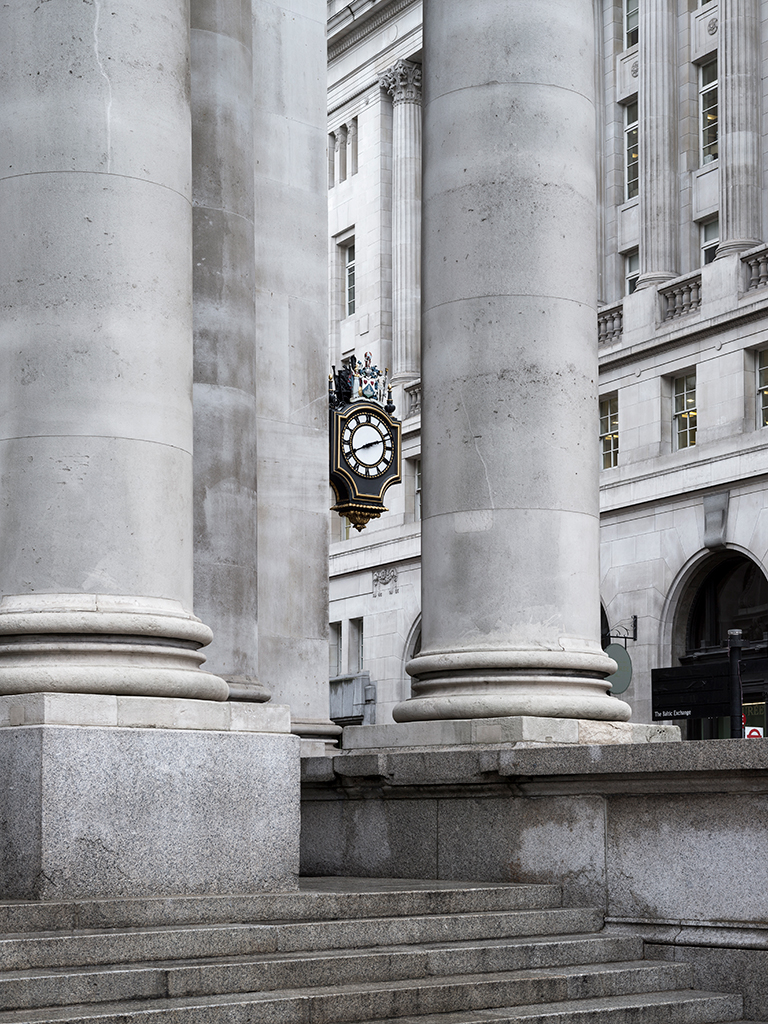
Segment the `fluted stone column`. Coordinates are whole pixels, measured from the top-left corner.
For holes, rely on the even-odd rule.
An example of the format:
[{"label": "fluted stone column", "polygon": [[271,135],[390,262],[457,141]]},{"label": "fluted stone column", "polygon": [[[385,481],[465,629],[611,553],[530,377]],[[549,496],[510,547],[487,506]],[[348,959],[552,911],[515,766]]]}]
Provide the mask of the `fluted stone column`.
[{"label": "fluted stone column", "polygon": [[720,240],[717,256],[721,257],[758,245],[761,239],[760,98],[760,26],[757,0],[719,0],[719,36],[718,59],[719,95],[719,138]]},{"label": "fluted stone column", "polygon": [[392,156],[392,278],[393,328],[393,357],[392,380],[396,382],[417,378],[420,372],[421,264],[421,157],[422,135],[421,90],[422,66],[408,61],[400,60],[381,76],[381,85],[391,95],[393,105]]},{"label": "fluted stone column", "polygon": [[252,0],[254,20],[254,90],[255,134],[256,284],[258,408],[259,552],[259,680],[271,693],[273,702],[290,705],[293,731],[306,738],[333,739],[342,731],[329,720],[328,649],[328,482],[327,321],[326,52],[325,33],[327,9],[323,0],[304,0],[299,11],[292,0]]},{"label": "fluted stone column", "polygon": [[194,303],[194,436],[195,610],[212,628],[215,636],[208,653],[208,667],[229,682],[232,695],[257,700],[268,699],[268,692],[258,684],[257,612],[256,375],[254,284],[254,221],[253,78],[251,0],[193,0],[191,7]]},{"label": "fluted stone column", "polygon": [[639,21],[639,114],[638,135],[639,157],[640,265],[638,288],[653,286],[678,275],[678,188],[676,171],[678,160],[677,21],[675,0],[644,0]]},{"label": "fluted stone column", "polygon": [[[396,721],[524,715],[626,721],[630,707],[606,693],[605,676],[615,669],[600,647],[598,575],[598,461],[596,425],[596,260],[594,247],[583,242],[595,237],[595,190],[593,20],[591,0],[552,0],[545,5],[522,0],[424,0],[423,410],[422,652],[406,666],[414,678],[413,697],[395,708]],[[579,252],[579,259],[559,261],[553,274],[553,253]]]},{"label": "fluted stone column", "polygon": [[0,676],[0,693],[52,691],[226,699],[226,683],[198,669],[211,630],[192,614],[192,236],[189,80],[189,17],[187,0],[125,0],[117,10],[96,0],[92,3],[7,4],[0,7],[0,134],[4,156],[0,178],[0,355]]}]

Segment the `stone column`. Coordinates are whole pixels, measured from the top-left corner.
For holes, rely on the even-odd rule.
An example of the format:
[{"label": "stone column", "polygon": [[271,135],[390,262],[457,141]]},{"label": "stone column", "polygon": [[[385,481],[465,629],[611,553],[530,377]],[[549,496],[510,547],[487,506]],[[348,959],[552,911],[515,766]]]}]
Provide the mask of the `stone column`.
[{"label": "stone column", "polygon": [[749,248],[761,242],[760,127],[760,67],[759,62],[760,26],[757,0],[719,0],[719,36],[718,59],[719,95],[719,140],[720,240],[717,256],[721,257]]},{"label": "stone column", "polygon": [[677,180],[678,146],[677,41],[676,0],[644,0],[639,23],[639,117],[638,134],[639,156],[640,274],[637,288],[653,287],[678,274],[678,185]]},{"label": "stone column", "polygon": [[257,700],[268,699],[268,692],[258,684],[257,615],[256,376],[254,282],[254,182],[251,0],[193,0],[191,7],[194,303],[194,443],[195,609],[214,630],[214,639],[208,653],[208,666],[228,681],[231,695]]},{"label": "stone column", "polygon": [[290,704],[294,731],[306,738],[332,739],[342,731],[329,720],[328,623],[328,491],[327,315],[326,58],[325,28],[327,9],[324,0],[304,0],[299,11],[293,0],[253,0],[254,52],[259,54],[254,73],[255,140],[256,274],[258,413],[259,678],[276,703]]},{"label": "stone column", "polygon": [[[543,5],[524,0],[424,0],[423,408],[422,652],[406,666],[414,678],[413,697],[395,708],[396,721],[522,715],[626,721],[631,708],[606,693],[605,676],[615,669],[600,647],[598,572],[598,508],[596,276],[595,238],[594,53],[592,0],[553,0]],[[558,260],[561,252],[578,252],[579,259]]]},{"label": "stone column", "polygon": [[392,231],[393,381],[407,381],[418,377],[420,372],[421,280],[421,160],[422,131],[421,92],[422,66],[405,60],[400,60],[380,77],[381,86],[391,95],[393,104],[392,177]]},{"label": "stone column", "polygon": [[192,236],[189,81],[189,21],[187,0],[125,0],[116,10],[97,0],[92,3],[7,4],[0,8],[0,132],[3,154],[0,195],[3,241],[0,250],[0,594],[0,693],[57,691],[227,699],[226,683],[198,668],[212,632],[192,615]]}]

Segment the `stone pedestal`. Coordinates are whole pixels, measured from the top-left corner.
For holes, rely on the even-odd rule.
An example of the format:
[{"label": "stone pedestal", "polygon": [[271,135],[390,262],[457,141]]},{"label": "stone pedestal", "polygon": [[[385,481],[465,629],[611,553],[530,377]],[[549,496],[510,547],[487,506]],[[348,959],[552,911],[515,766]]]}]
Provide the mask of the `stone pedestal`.
[{"label": "stone pedestal", "polygon": [[297,884],[299,845],[299,740],[291,734],[287,707],[153,698],[38,693],[0,698],[0,818],[0,898],[48,900],[257,892],[261,890],[294,888]]},{"label": "stone pedestal", "polygon": [[676,170],[678,159],[678,92],[676,74],[678,56],[677,45],[677,4],[672,0],[646,0],[639,22],[639,60],[642,70],[639,82],[639,134],[640,275],[637,288],[652,287],[678,274],[678,209],[679,195]]},{"label": "stone pedestal", "polygon": [[421,262],[421,183],[422,173],[421,66],[401,59],[380,78],[381,84],[392,97],[393,107],[392,150],[392,269],[393,345],[392,379],[394,383],[407,382],[418,377],[420,372]]},{"label": "stone pedestal", "polygon": [[[414,678],[413,697],[394,709],[395,721],[510,716],[627,720],[630,706],[608,695],[605,677],[615,670],[599,642],[596,285],[595,247],[583,241],[595,237],[593,6],[588,0],[562,0],[544,5],[518,0],[489,0],[469,6],[461,0],[426,0],[424,7],[423,399],[422,412],[422,651],[406,668]],[[579,259],[556,260],[554,253],[578,251]]]}]

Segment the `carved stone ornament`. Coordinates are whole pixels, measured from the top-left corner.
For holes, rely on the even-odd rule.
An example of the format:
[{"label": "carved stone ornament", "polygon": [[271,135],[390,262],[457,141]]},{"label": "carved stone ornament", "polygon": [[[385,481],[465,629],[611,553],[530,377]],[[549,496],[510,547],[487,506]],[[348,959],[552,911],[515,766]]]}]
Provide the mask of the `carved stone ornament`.
[{"label": "carved stone ornament", "polygon": [[421,103],[422,70],[420,65],[404,60],[398,60],[395,64],[381,75],[379,80],[380,86],[391,95],[393,104],[408,102]]},{"label": "carved stone ornament", "polygon": [[396,567],[392,566],[374,571],[373,576],[373,597],[381,597],[386,588],[390,594],[399,593],[398,580],[398,571]]},{"label": "carved stone ornament", "polygon": [[717,18],[713,17],[708,23],[707,28],[708,34],[713,35],[717,33],[718,27],[718,22]]},{"label": "carved stone ornament", "polygon": [[634,61],[630,69],[631,76],[634,78],[637,78],[639,74],[639,61]]}]

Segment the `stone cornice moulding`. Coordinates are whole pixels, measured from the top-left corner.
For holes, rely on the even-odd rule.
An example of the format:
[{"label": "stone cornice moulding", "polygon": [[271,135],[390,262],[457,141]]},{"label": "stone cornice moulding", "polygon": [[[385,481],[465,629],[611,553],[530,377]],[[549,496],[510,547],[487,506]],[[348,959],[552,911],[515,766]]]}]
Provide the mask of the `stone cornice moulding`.
[{"label": "stone cornice moulding", "polygon": [[329,24],[328,58],[329,62],[336,59],[371,33],[375,31],[393,17],[401,13],[407,9],[421,4],[421,0],[392,0],[379,8],[377,14],[375,8],[369,10],[337,33],[333,33],[333,26]]}]

